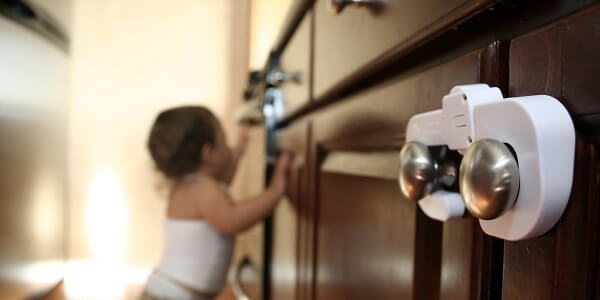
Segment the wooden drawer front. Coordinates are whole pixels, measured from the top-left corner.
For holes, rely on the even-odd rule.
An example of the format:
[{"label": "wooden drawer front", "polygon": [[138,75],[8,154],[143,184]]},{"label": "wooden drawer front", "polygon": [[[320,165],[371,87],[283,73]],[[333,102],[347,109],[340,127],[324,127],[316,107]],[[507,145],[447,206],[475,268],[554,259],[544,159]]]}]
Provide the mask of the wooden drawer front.
[{"label": "wooden drawer front", "polygon": [[461,19],[490,4],[492,0],[430,0],[406,1],[390,0],[381,9],[374,11],[365,6],[348,5],[337,15],[332,12],[329,5],[329,0],[320,0],[315,3],[315,51],[314,94],[316,98],[346,77],[368,63],[390,51],[407,50],[444,29],[454,24]]},{"label": "wooden drawer front", "polygon": [[334,144],[330,146],[349,148],[359,147],[356,143],[369,147],[400,147],[403,143],[407,123],[410,117],[418,113],[441,108],[442,98],[455,85],[479,82],[481,51],[477,51],[422,72],[406,79],[391,80],[337,103],[314,115],[315,137],[318,143]]},{"label": "wooden drawer front", "polygon": [[284,93],[285,108],[286,110],[285,114],[288,115],[295,111],[304,104],[311,100],[309,91],[311,78],[310,69],[311,39],[312,13],[309,11],[304,17],[281,57],[281,68],[284,72],[297,73],[300,75],[300,82],[286,82],[281,85]]}]

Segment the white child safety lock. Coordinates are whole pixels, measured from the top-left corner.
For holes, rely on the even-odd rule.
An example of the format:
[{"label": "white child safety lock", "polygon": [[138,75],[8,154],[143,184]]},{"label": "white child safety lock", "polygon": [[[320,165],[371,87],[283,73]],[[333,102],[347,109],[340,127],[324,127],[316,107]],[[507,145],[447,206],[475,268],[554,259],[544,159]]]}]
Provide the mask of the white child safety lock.
[{"label": "white child safety lock", "polygon": [[[504,99],[500,89],[485,84],[457,85],[443,98],[442,109],[415,115],[409,120],[406,137],[407,142],[400,154],[401,163],[399,181],[402,192],[407,198],[416,200],[425,214],[434,219],[442,221],[462,216],[466,208],[471,214],[479,219],[483,231],[492,236],[513,241],[536,237],[550,230],[561,216],[568,202],[572,184],[575,144],[575,133],[572,121],[565,107],[555,98],[545,95],[508,98]],[[429,152],[430,146],[445,146],[462,154],[458,179],[460,194],[443,189],[453,184],[449,179],[455,170],[435,160]]]}]

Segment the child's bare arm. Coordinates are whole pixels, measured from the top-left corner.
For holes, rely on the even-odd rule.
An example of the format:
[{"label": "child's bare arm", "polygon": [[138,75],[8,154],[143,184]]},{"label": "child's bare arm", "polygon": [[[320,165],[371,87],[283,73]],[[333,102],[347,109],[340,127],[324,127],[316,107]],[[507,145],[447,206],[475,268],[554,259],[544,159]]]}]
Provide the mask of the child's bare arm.
[{"label": "child's bare arm", "polygon": [[202,199],[198,200],[200,211],[205,220],[215,227],[216,229],[225,234],[234,235],[249,228],[263,219],[271,212],[284,193],[287,179],[287,170],[289,163],[289,156],[285,153],[278,162],[272,183],[266,191],[251,199],[237,203],[233,202],[225,192],[220,189],[217,183],[207,181],[202,188]]}]

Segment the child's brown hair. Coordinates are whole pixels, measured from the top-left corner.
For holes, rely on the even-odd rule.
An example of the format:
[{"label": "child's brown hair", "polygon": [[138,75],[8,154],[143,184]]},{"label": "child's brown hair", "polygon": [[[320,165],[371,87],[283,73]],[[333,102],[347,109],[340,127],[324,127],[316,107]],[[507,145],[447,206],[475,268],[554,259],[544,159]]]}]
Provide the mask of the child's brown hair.
[{"label": "child's brown hair", "polygon": [[214,145],[216,140],[218,125],[217,119],[211,111],[204,107],[200,106],[182,106],[162,111],[155,120],[150,133],[147,144],[148,149],[158,170],[168,178],[177,180],[187,174],[195,171],[202,163],[202,150],[205,145]]}]

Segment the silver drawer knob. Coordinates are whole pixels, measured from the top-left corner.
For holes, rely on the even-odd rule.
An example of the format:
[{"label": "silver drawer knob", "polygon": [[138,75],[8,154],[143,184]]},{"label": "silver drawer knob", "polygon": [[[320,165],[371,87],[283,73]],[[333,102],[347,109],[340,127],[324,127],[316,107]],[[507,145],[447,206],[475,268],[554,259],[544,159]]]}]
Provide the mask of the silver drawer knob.
[{"label": "silver drawer knob", "polygon": [[400,165],[399,184],[403,195],[407,198],[416,201],[422,198],[431,192],[434,183],[435,171],[435,163],[429,151],[428,147],[418,142],[408,142],[402,149],[400,153]]},{"label": "silver drawer knob", "polygon": [[517,163],[513,155],[506,145],[498,141],[490,139],[483,139],[475,142],[467,149],[461,163],[459,175],[459,187],[467,209],[471,214],[477,218],[487,220],[497,218],[513,205],[517,197],[519,188],[519,171]]}]

